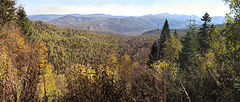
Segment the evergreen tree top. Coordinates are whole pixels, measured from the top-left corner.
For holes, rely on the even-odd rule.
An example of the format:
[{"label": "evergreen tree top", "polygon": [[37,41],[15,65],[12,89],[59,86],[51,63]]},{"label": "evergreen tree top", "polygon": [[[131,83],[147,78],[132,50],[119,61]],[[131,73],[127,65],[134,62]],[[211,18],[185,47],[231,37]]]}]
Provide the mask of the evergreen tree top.
[{"label": "evergreen tree top", "polygon": [[22,18],[27,18],[27,16],[23,6],[21,4],[18,8],[17,14],[18,18],[24,19]]},{"label": "evergreen tree top", "polygon": [[168,25],[168,20],[166,19],[163,27],[163,31],[170,31],[169,24]]},{"label": "evergreen tree top", "polygon": [[210,22],[211,22],[211,18],[209,14],[207,12],[203,15],[205,16],[202,16],[201,20],[207,23]]},{"label": "evergreen tree top", "polygon": [[168,20],[166,19],[163,27],[162,30],[160,40],[161,38],[164,43],[166,40],[166,39],[170,38],[170,28],[169,27]]}]

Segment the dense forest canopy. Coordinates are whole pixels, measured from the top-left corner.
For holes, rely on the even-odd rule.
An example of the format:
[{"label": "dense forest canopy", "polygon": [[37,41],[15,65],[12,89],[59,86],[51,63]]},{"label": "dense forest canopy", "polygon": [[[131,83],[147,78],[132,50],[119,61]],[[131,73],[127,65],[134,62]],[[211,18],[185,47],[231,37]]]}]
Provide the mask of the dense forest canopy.
[{"label": "dense forest canopy", "polygon": [[20,102],[50,102],[61,101],[66,102],[70,101],[111,102],[125,101],[134,102],[188,102],[236,102],[240,101],[240,33],[240,4],[239,0],[224,0],[231,10],[226,16],[226,20],[222,27],[212,24],[211,14],[205,13],[201,19],[203,23],[199,28],[196,24],[196,20],[190,19],[188,22],[187,28],[184,32],[181,30],[173,30],[166,19],[162,28],[146,32],[140,36],[124,36],[94,31],[80,30],[69,28],[60,27],[40,21],[30,21],[22,5],[17,7],[16,0],[0,0],[0,101],[5,102],[11,101]]}]

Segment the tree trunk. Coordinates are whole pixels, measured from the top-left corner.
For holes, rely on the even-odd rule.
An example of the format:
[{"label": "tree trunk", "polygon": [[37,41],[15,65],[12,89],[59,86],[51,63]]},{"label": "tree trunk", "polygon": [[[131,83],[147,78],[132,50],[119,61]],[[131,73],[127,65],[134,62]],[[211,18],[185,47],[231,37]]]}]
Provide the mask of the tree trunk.
[{"label": "tree trunk", "polygon": [[182,85],[182,81],[180,81],[180,83],[187,97],[189,101],[190,102],[191,102],[190,95],[189,97],[188,93],[185,88],[183,84]]}]

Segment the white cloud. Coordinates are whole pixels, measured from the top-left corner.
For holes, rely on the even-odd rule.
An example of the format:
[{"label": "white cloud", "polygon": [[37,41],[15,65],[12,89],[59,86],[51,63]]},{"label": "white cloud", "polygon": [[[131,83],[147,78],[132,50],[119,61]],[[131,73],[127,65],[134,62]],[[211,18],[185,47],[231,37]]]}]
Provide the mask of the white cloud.
[{"label": "white cloud", "polygon": [[168,13],[173,14],[179,14],[194,15],[201,16],[206,12],[207,12],[212,16],[225,16],[225,14],[229,12],[229,10],[227,6],[223,4],[201,4],[198,3],[194,4],[155,4],[151,6],[135,6],[129,5],[109,4],[94,4],[84,5],[41,5],[40,8],[31,9],[26,9],[28,13],[29,14],[33,15],[34,14],[74,14],[72,13],[79,14],[95,14],[99,13],[108,14],[119,16],[138,16],[150,14]]}]

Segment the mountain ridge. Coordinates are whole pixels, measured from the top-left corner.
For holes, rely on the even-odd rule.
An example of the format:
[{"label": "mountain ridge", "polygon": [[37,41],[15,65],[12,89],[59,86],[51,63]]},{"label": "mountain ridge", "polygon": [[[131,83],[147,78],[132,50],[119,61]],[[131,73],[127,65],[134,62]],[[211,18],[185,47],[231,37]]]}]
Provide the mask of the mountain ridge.
[{"label": "mountain ridge", "polygon": [[[116,33],[122,35],[140,35],[146,31],[152,30],[155,29],[160,28],[162,27],[165,20],[166,19],[168,19],[169,23],[171,29],[185,29],[186,25],[188,24],[188,20],[190,16],[186,15],[182,15],[174,14],[173,15],[166,13],[161,13],[163,14],[159,14],[151,15],[153,14],[141,16],[115,16],[103,14],[68,14],[58,15],[54,14],[42,15],[35,15],[29,16],[30,20],[35,21],[42,21],[55,25],[62,27],[66,27],[76,29],[95,31],[100,31],[105,32]],[[220,24],[224,21],[224,17],[220,16],[213,16],[212,19],[212,24]],[[200,25],[202,24],[201,17],[195,16],[191,16],[196,20],[196,24]]]}]

